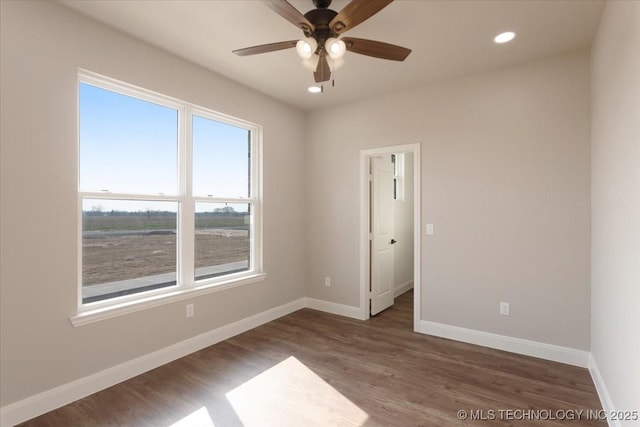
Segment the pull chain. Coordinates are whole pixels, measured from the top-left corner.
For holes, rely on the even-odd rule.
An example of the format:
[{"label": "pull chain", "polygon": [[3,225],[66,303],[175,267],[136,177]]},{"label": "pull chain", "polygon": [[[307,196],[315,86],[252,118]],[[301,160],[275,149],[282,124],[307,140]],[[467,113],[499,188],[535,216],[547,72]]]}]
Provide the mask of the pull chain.
[{"label": "pull chain", "polygon": [[332,87],[335,87],[335,81],[336,67],[336,61],[332,59],[333,66],[332,81]]}]

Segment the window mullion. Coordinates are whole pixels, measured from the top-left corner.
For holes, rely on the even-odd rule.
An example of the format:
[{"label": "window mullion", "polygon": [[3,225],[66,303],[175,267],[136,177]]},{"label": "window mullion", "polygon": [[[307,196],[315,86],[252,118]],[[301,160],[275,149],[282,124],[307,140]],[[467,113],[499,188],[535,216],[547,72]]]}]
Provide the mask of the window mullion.
[{"label": "window mullion", "polygon": [[83,191],[79,191],[80,195],[85,198],[96,199],[123,200],[137,200],[160,201],[176,201],[179,199],[179,195],[153,194],[119,193],[114,193],[106,191],[102,192]]},{"label": "window mullion", "polygon": [[179,169],[180,189],[180,223],[179,238],[180,244],[179,248],[178,271],[181,287],[192,287],[194,284],[194,256],[195,204],[192,195],[192,131],[191,108],[187,107],[180,110],[180,136],[179,140],[180,154],[180,165]]},{"label": "window mullion", "polygon": [[195,197],[194,195],[193,199],[195,202],[214,203],[224,203],[243,204],[254,203],[258,201],[254,198],[243,198],[221,197]]}]

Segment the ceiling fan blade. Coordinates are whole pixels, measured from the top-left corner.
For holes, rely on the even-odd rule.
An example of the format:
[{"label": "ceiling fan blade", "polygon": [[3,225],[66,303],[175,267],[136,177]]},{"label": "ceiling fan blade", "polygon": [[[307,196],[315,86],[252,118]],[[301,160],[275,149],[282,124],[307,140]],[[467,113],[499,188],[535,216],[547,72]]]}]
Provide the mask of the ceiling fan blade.
[{"label": "ceiling fan blade", "polygon": [[342,9],[331,21],[329,24],[330,29],[334,32],[339,34],[353,28],[377,13],[393,1],[394,0],[352,0],[349,4]]},{"label": "ceiling fan blade", "polygon": [[308,36],[314,31],[315,27],[305,16],[286,0],[263,0],[261,1],[279,15],[299,28]]},{"label": "ceiling fan blade", "polygon": [[327,60],[326,55],[321,55],[315,72],[314,73],[314,78],[316,83],[319,83],[330,80],[331,74],[330,68]]},{"label": "ceiling fan blade", "polygon": [[403,61],[411,53],[411,49],[382,42],[372,40],[348,37],[341,38],[345,42],[347,51],[378,58],[399,61]]},{"label": "ceiling fan blade", "polygon": [[233,53],[239,56],[245,56],[259,54],[264,53],[291,48],[295,47],[297,42],[295,39],[291,41],[287,41],[267,44],[250,47],[234,50]]}]

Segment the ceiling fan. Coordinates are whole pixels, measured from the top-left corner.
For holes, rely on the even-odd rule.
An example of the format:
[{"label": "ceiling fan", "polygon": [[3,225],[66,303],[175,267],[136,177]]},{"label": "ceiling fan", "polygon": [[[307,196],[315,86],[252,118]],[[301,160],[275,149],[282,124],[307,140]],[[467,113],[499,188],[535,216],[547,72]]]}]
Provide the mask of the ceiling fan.
[{"label": "ceiling fan", "polygon": [[255,46],[232,51],[237,55],[242,56],[258,54],[281,50],[295,47],[298,53],[303,60],[303,65],[313,71],[315,81],[319,83],[330,80],[332,71],[340,67],[344,62],[342,58],[346,51],[383,59],[402,61],[411,53],[410,49],[378,41],[349,37],[341,37],[342,33],[353,28],[377,13],[394,0],[353,0],[339,12],[329,9],[332,0],[312,0],[317,9],[312,9],[304,15],[286,0],[262,0],[268,7],[303,31],[305,38],[301,40],[292,40]]}]

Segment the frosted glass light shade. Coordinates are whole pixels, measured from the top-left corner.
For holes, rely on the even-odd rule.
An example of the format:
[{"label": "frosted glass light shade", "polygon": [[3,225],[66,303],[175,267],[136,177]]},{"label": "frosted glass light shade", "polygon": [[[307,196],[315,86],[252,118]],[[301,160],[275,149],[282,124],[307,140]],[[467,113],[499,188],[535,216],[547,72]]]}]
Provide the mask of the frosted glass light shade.
[{"label": "frosted glass light shade", "polygon": [[336,61],[342,58],[346,51],[346,44],[342,40],[335,38],[328,38],[325,43],[325,48],[330,58]]},{"label": "frosted glass light shade", "polygon": [[331,72],[332,72],[338,69],[344,65],[345,61],[344,59],[340,59],[336,60],[332,60],[328,61],[329,67]]},{"label": "frosted glass light shade", "polygon": [[319,56],[317,54],[313,54],[311,57],[303,60],[302,63],[303,66],[311,71],[315,72],[316,71],[319,60]]},{"label": "frosted glass light shade", "polygon": [[317,48],[317,41],[314,39],[309,37],[298,41],[296,44],[296,49],[299,56],[303,59],[309,59],[315,52]]}]

